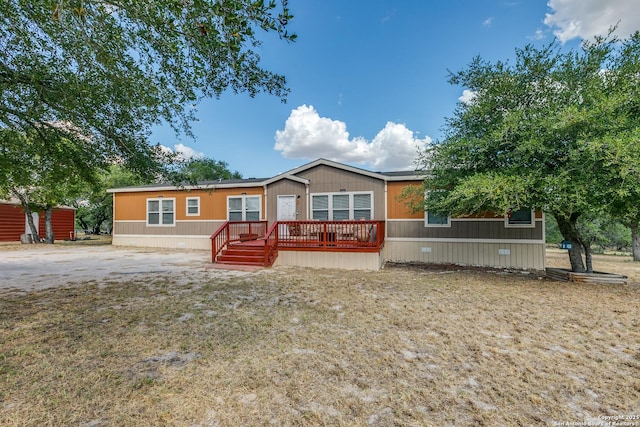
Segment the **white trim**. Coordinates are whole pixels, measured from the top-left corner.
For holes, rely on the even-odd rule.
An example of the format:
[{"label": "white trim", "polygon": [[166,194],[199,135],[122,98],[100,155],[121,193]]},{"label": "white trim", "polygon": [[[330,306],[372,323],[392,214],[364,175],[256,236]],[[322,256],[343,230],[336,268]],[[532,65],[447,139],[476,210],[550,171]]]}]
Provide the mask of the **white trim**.
[{"label": "white trim", "polygon": [[[145,220],[147,227],[175,227],[176,221],[176,197],[150,197],[146,198],[145,209]],[[173,217],[173,220],[171,224],[164,224],[162,220],[163,219],[162,202],[165,201],[169,201],[170,199],[173,203],[173,209],[172,213]],[[149,204],[148,206],[149,201],[159,201],[159,212],[158,210],[159,219],[158,217],[159,223],[157,224],[149,224]]]},{"label": "white trim", "polygon": [[[473,221],[484,222],[504,222],[503,217],[489,218],[472,218],[466,217],[460,218],[452,217],[450,220],[453,222]],[[387,219],[386,222],[419,222],[423,223],[425,219],[409,218],[401,218],[395,219]],[[540,218],[534,219],[538,222],[542,222],[544,220]]]},{"label": "white trim", "polygon": [[281,198],[293,198],[294,204],[294,219],[292,220],[297,220],[299,216],[299,213],[297,209],[297,205],[298,195],[294,194],[278,194],[276,197],[276,218],[277,222],[283,220],[278,218],[280,214],[280,202]]},{"label": "white trim", "polygon": [[283,174],[284,175],[294,175],[307,170],[318,166],[323,165],[343,170],[370,177],[375,178],[382,180],[386,180],[388,177],[382,174],[373,172],[343,164],[329,160],[320,158],[316,160],[299,167],[293,169]]},{"label": "white trim", "polygon": [[[264,196],[260,194],[240,194],[238,195],[227,195],[226,212],[226,220],[230,222],[229,215],[230,211],[229,206],[229,199],[234,198],[242,198],[242,207],[240,212],[242,213],[242,217],[241,221],[247,221],[246,216],[247,211],[246,208],[246,199],[256,197],[259,199],[258,212],[258,222],[264,219],[262,210],[263,202],[262,198]],[[238,210],[233,212],[239,212]]]},{"label": "white trim", "polygon": [[391,237],[385,240],[400,242],[404,241],[407,242],[431,242],[454,243],[493,243],[516,244],[544,244],[545,240],[527,239],[495,239],[473,238],[413,238]]},{"label": "white trim", "polygon": [[160,185],[136,187],[111,188],[106,190],[107,193],[117,193],[140,192],[180,191],[191,190],[214,191],[212,190],[223,188],[257,188],[262,186],[265,180],[256,180],[249,182],[217,183],[213,183],[198,185],[179,186],[171,185]]},{"label": "white trim", "polygon": [[304,184],[309,184],[310,182],[308,179],[296,176],[291,174],[287,172],[287,173],[280,174],[273,177],[264,181],[262,184],[266,186],[283,179],[288,179],[292,181]]},{"label": "white trim", "polygon": [[[185,215],[188,216],[200,216],[200,197],[198,196],[194,196],[190,197],[186,197],[185,202]],[[189,201],[191,200],[196,200],[197,202],[197,213],[189,213]]]},{"label": "white trim", "polygon": [[329,192],[311,193],[309,202],[310,206],[310,212],[311,216],[308,218],[312,219],[314,210],[313,207],[313,196],[328,196],[328,209],[327,207],[329,221],[335,221],[332,217],[333,205],[333,200],[331,196],[336,195],[349,195],[349,220],[357,220],[360,218],[355,218],[355,207],[353,201],[355,195],[370,194],[370,220],[375,219],[374,210],[375,201],[374,198],[374,191],[360,191],[342,192]]},{"label": "white trim", "polygon": [[504,224],[505,228],[535,228],[535,223],[536,219],[535,216],[535,212],[532,208],[531,211],[531,222],[527,224],[510,224],[508,215],[505,212],[504,219]]},{"label": "white trim", "polygon": [[[176,223],[216,223],[214,222],[223,223],[227,220],[223,219],[212,220],[204,219],[200,219],[198,220],[176,220]],[[145,223],[146,225],[146,220],[114,220],[114,223]]]},{"label": "white trim", "polygon": [[192,220],[177,220],[176,223],[212,223],[216,222],[221,223],[223,223],[227,220],[221,219],[217,220],[213,220],[197,219],[199,220],[194,219]]},{"label": "white trim", "polygon": [[447,216],[447,222],[443,224],[432,224],[428,222],[428,215],[429,211],[425,209],[424,214],[424,226],[428,228],[451,228],[451,219],[452,219],[450,215]]}]

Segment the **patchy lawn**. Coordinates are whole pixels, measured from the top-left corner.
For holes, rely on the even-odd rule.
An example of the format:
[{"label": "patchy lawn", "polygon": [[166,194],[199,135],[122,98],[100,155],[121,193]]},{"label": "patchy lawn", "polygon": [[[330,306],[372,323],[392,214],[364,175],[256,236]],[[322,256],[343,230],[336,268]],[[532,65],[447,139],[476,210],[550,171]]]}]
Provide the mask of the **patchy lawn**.
[{"label": "patchy lawn", "polygon": [[553,282],[520,273],[391,266],[377,273],[280,268],[242,276],[215,277],[206,271],[192,275],[154,274],[128,282],[105,279],[71,287],[0,295],[0,426],[128,426],[353,425],[358,426],[551,425],[555,422],[599,421],[599,417],[640,415],[640,286],[637,281],[628,285],[581,285]]}]

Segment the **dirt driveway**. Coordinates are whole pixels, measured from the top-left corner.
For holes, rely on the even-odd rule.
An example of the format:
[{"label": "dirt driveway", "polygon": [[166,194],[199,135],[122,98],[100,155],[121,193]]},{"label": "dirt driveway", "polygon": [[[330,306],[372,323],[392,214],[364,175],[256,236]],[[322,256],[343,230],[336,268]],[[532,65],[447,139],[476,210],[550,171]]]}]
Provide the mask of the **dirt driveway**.
[{"label": "dirt driveway", "polygon": [[99,281],[107,278],[111,280],[131,280],[134,276],[167,275],[178,276],[187,280],[198,274],[219,275],[240,275],[248,273],[233,271],[212,270],[208,251],[174,251],[158,249],[125,248],[108,245],[90,246],[39,245],[35,247],[12,246],[8,247],[0,247],[0,292],[9,291],[31,291],[89,281]]}]

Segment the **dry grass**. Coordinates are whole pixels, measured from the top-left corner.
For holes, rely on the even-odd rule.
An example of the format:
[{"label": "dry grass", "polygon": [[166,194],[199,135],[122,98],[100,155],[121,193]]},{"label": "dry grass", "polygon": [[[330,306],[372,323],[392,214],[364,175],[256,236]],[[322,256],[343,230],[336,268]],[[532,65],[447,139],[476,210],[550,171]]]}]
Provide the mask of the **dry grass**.
[{"label": "dry grass", "polygon": [[165,276],[130,283],[104,282],[22,295],[7,293],[0,297],[0,426],[120,426],[361,425],[385,426],[500,425],[549,425],[555,422],[597,421],[598,416],[640,414],[640,287],[637,282],[627,285],[579,285],[546,281],[530,274],[391,267],[376,273],[281,268],[243,277],[211,280],[206,272],[186,280]]}]

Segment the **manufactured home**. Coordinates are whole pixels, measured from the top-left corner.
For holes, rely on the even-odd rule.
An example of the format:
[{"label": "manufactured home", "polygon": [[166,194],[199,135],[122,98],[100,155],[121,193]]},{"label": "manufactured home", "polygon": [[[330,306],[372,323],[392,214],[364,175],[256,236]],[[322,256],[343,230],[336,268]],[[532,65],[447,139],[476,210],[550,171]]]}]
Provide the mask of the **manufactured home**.
[{"label": "manufactured home", "polygon": [[178,188],[172,185],[152,185],[110,189],[114,202],[113,245],[171,248],[212,249],[212,262],[245,263],[376,270],[387,261],[437,263],[540,270],[545,268],[544,214],[530,210],[505,213],[449,217],[429,212],[412,212],[399,196],[406,187],[419,185],[424,177],[415,172],[374,172],[324,159],[320,159],[273,177],[225,180]]}]

